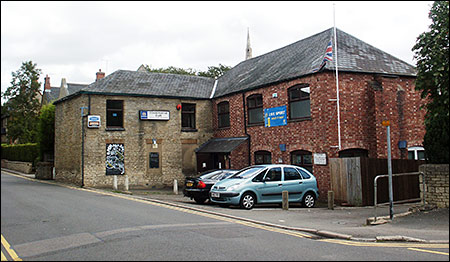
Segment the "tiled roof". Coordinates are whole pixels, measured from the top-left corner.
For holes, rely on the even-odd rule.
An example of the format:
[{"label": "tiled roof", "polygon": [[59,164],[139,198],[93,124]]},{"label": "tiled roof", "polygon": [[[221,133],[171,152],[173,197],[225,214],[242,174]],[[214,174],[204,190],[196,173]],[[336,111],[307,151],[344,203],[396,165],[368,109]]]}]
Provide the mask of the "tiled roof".
[{"label": "tiled roof", "polygon": [[135,95],[167,97],[172,97],[206,99],[210,97],[214,84],[215,79],[204,77],[172,74],[122,70],[118,70],[107,76],[97,81],[82,89],[82,92],[91,93],[100,93],[113,95]]},{"label": "tiled roof", "polygon": [[[244,61],[231,69],[218,79],[217,89],[213,97],[218,97],[237,92],[248,90],[310,74],[319,67],[324,56],[327,45],[333,36],[333,27],[322,32],[266,54]],[[338,64],[339,71],[344,71],[398,75],[415,76],[416,72],[413,66],[382,51],[338,29],[337,28]],[[334,61],[328,62],[324,69],[335,70]],[[335,51],[334,41],[332,41],[333,49]]]},{"label": "tiled roof", "polygon": [[[61,87],[50,87],[52,88],[44,92],[45,96],[44,95],[44,99],[46,99],[46,102],[49,103],[53,101],[55,101],[59,98],[60,88]],[[67,86],[69,95],[72,94],[73,94],[79,91],[84,87],[88,86],[87,84],[83,84],[67,83]]]}]

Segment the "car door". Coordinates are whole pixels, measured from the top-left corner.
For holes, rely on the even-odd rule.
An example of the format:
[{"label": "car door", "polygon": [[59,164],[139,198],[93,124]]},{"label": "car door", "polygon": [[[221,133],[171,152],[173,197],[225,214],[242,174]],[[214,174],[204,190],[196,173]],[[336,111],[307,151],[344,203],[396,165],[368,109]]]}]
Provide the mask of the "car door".
[{"label": "car door", "polygon": [[263,183],[261,183],[258,189],[261,199],[257,202],[264,203],[281,202],[282,198],[282,171],[280,167],[275,167],[268,170],[265,175],[263,179]]},{"label": "car door", "polygon": [[300,174],[297,169],[290,167],[284,167],[283,169],[284,173],[283,190],[285,190],[289,192],[289,201],[300,201],[305,189],[303,184],[304,182]]}]

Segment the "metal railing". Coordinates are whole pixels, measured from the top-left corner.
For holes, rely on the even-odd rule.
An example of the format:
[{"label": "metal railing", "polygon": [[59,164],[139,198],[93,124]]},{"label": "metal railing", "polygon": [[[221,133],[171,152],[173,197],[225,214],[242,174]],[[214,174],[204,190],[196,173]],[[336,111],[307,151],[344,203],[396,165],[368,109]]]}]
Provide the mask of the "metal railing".
[{"label": "metal railing", "polygon": [[[425,195],[426,191],[425,182],[425,174],[422,172],[413,172],[411,173],[406,173],[392,174],[392,176],[400,176],[417,175],[422,176],[422,199],[424,206],[425,204]],[[374,178],[374,219],[376,222],[377,218],[377,214],[376,209],[378,204],[377,201],[377,180],[382,177],[386,177],[390,176],[386,174],[384,175],[379,175]],[[413,199],[409,199],[409,201],[417,200],[421,200],[421,198],[417,198]],[[396,203],[404,202],[406,200],[401,200],[403,201],[397,201]]]}]

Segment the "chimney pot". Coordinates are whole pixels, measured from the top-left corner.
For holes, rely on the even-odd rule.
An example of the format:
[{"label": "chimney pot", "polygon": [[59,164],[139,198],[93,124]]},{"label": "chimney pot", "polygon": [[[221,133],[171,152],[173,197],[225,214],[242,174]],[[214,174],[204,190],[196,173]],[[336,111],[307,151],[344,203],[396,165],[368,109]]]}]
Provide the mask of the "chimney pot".
[{"label": "chimney pot", "polygon": [[99,72],[96,73],[96,81],[97,81],[105,77],[105,73],[100,71],[102,70],[100,69],[99,68]]}]

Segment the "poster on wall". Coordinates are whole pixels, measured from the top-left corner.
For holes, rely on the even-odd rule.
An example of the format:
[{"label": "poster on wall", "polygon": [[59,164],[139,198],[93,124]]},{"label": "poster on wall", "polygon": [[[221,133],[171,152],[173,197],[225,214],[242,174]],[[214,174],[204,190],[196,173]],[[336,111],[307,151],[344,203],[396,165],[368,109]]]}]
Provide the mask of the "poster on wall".
[{"label": "poster on wall", "polygon": [[269,127],[282,126],[287,125],[287,121],[286,106],[279,106],[281,107],[268,108],[264,109],[264,113],[265,127]]},{"label": "poster on wall", "polygon": [[124,145],[122,144],[107,144],[106,147],[106,175],[124,175]]}]

